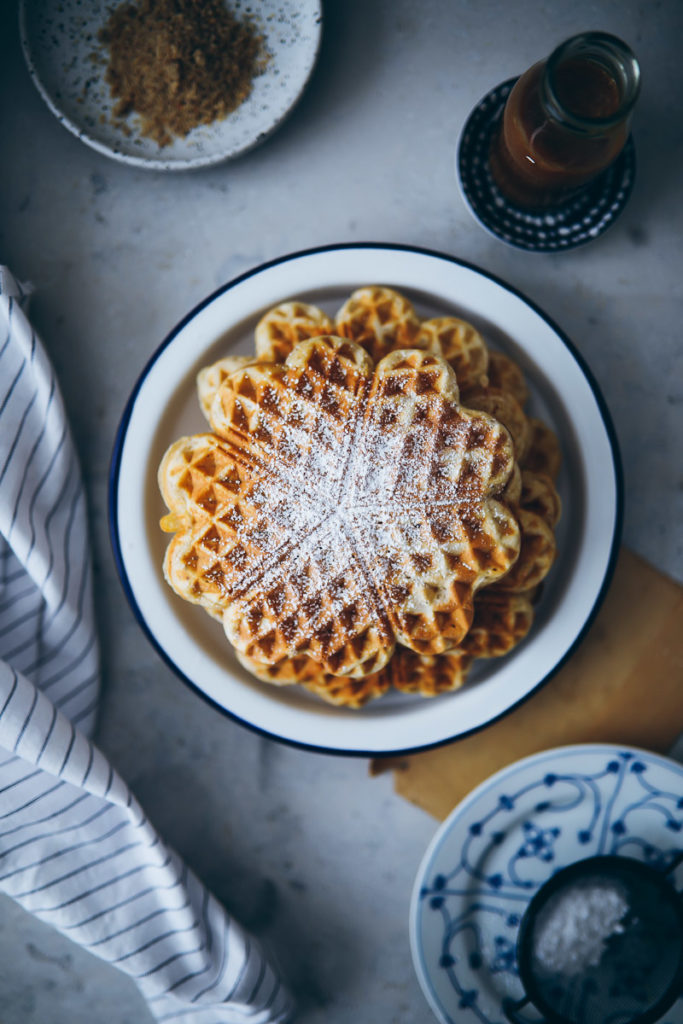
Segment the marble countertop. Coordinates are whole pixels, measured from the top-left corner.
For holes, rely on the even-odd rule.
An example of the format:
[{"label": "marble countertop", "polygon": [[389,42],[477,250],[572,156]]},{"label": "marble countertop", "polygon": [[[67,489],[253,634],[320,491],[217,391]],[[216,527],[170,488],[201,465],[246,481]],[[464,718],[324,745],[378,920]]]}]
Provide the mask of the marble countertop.
[{"label": "marble countertop", "polygon": [[[565,5],[551,0],[420,0],[326,0],[321,56],[306,93],[288,120],[259,148],[233,162],[200,172],[163,175],[122,166],[90,150],[56,123],[31,83],[20,52],[13,3],[0,12],[0,260],[34,288],[31,315],[58,372],[83,467],[90,508],[105,684],[98,740],[161,831],[244,923],[272,944],[299,999],[302,1024],[430,1021],[431,1017],[412,970],[406,929],[412,879],[437,822],[394,795],[389,774],[370,778],[366,760],[316,755],[279,745],[226,720],[183,685],[153,651],[134,620],[115,572],[107,524],[107,476],[115,432],[128,395],[148,357],[182,316],[216,287],[266,260],[310,246],[349,241],[401,242],[440,250],[479,265],[525,293],[562,326],[588,362],[612,411],[626,470],[624,542],[660,569],[683,581],[683,488],[680,453],[683,358],[681,342],[682,138],[674,120],[683,103],[679,56],[683,9],[678,0],[581,0]],[[643,88],[634,121],[638,169],[633,197],[613,228],[589,246],[561,255],[535,255],[511,249],[482,231],[465,208],[454,177],[456,139],[468,113],[490,87],[522,71],[564,38],[586,28],[613,31],[631,44],[642,62]],[[149,1017],[131,982],[3,900],[0,904],[0,1002],[3,1024],[141,1023]]]}]

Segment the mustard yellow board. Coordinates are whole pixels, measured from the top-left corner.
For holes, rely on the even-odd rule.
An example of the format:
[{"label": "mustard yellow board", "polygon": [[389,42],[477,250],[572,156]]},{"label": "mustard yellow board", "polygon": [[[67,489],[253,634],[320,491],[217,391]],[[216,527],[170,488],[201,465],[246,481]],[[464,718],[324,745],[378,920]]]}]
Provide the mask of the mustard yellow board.
[{"label": "mustard yellow board", "polygon": [[373,761],[372,773],[394,770],[396,792],[442,820],[470,790],[499,769],[520,758],[548,748],[570,744],[596,742],[622,743],[665,753],[683,732],[683,589],[626,549],[622,549],[610,589],[590,632],[571,659],[544,687],[506,717],[477,733],[449,745],[409,757]]}]

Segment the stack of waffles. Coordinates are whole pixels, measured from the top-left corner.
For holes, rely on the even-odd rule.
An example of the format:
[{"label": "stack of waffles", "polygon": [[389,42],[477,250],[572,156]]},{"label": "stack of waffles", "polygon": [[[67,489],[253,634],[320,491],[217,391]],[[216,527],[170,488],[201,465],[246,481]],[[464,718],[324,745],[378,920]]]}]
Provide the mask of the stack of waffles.
[{"label": "stack of waffles", "polygon": [[531,627],[540,586],[555,559],[560,502],[554,483],[560,464],[559,444],[549,428],[523,411],[529,395],[521,369],[505,355],[489,350],[478,330],[454,316],[421,321],[409,300],[391,288],[375,286],[355,290],[333,319],[313,305],[290,301],[266,312],[256,327],[254,356],[224,358],[198,373],[198,400],[211,430],[175,441],[159,466],[159,485],[169,511],[160,524],[173,535],[165,556],[164,575],[176,593],[220,620],[241,664],[260,680],[277,685],[298,684],[331,703],[357,709],[391,688],[428,697],[461,687],[475,659],[503,657],[522,641]]}]

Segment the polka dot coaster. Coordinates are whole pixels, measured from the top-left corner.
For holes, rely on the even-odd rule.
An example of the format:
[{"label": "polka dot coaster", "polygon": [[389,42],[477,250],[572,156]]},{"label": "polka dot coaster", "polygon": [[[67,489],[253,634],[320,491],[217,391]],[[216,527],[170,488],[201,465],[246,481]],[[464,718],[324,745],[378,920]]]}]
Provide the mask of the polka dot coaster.
[{"label": "polka dot coaster", "polygon": [[516,79],[510,79],[489,92],[472,111],[461,134],[457,155],[457,174],[463,196],[473,215],[485,229],[507,244],[532,252],[558,252],[571,249],[594,240],[614,222],[625,206],[631,192],[635,176],[635,148],[631,136],[618,159],[598,177],[551,210],[530,211],[516,206],[501,193],[491,175],[488,159],[489,148],[507,99]]}]

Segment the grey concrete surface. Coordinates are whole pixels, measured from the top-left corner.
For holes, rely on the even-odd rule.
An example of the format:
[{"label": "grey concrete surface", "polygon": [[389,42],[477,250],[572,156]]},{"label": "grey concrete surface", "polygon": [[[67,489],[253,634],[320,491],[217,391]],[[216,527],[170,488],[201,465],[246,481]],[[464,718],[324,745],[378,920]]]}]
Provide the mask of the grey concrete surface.
[{"label": "grey concrete surface", "polygon": [[[87,148],[55,121],[29,79],[18,44],[14,3],[2,4],[0,18],[0,259],[34,287],[33,318],[57,370],[81,458],[90,507],[104,676],[99,741],[164,835],[243,922],[273,947],[300,1001],[301,1024],[411,1024],[432,1019],[413,973],[407,937],[407,912],[413,877],[437,822],[393,795],[390,777],[369,778],[367,762],[296,751],[262,738],[223,718],[189,691],[157,657],[133,618],[115,572],[107,526],[107,474],[116,428],[129,393],[147,359],[176,321],[217,286],[268,259],[308,246],[343,241],[395,241],[434,248],[474,262],[520,289],[561,325],[588,361],[611,409],[623,453],[626,491],[625,542],[657,567],[683,581],[681,242],[683,234],[680,40],[683,33],[683,5],[677,0],[576,0],[571,4],[542,0],[327,0],[322,53],[309,87],[289,119],[263,146],[231,163],[191,174],[152,174],[115,163]],[[591,245],[563,255],[543,256],[518,252],[490,237],[474,222],[459,195],[453,171],[457,136],[471,108],[491,86],[521,71],[572,33],[591,28],[617,32],[633,46],[642,62],[643,88],[634,123],[639,169],[634,194],[616,225]],[[2,899],[0,903],[0,1024],[136,1024],[150,1019],[131,983]]]}]

